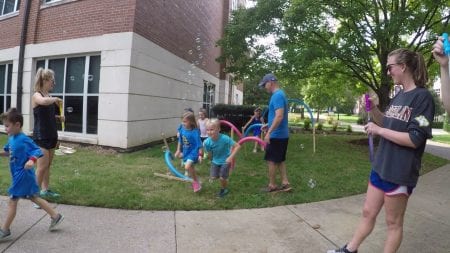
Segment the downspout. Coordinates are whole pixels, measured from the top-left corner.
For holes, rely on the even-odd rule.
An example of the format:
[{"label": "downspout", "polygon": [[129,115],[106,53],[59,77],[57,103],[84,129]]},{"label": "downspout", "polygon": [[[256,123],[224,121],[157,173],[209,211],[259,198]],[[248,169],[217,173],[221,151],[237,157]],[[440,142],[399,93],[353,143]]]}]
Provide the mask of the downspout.
[{"label": "downspout", "polygon": [[22,86],[23,80],[24,59],[24,55],[26,43],[26,39],[28,24],[30,9],[30,0],[26,0],[24,4],[25,11],[23,17],[21,33],[20,41],[19,54],[18,68],[17,87],[17,104],[16,106],[18,111],[21,112],[22,106],[23,84]]}]

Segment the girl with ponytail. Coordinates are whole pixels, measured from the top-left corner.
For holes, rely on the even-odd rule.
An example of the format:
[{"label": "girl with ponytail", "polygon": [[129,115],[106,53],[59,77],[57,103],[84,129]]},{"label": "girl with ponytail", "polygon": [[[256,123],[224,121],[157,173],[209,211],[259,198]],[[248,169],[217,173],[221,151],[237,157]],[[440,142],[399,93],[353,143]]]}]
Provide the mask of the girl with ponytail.
[{"label": "girl with ponytail", "polygon": [[328,251],[328,253],[334,253],[338,252],[345,253],[357,252],[358,248],[363,241],[373,230],[378,213],[379,213],[384,204],[387,228],[387,233],[383,252],[397,252],[402,240],[403,232],[403,221],[408,201],[417,183],[421,166],[421,160],[426,144],[426,140],[432,138],[431,127],[434,117],[434,102],[431,94],[426,87],[428,80],[424,59],[422,55],[407,49],[398,49],[391,52],[388,56],[386,71],[395,84],[404,87],[392,99],[386,111],[382,113],[375,105],[370,111],[373,121],[365,125],[365,130],[368,134],[379,135],[380,141],[372,166],[361,220],[351,240],[342,248]]},{"label": "girl with ponytail", "polygon": [[51,96],[50,93],[54,87],[54,73],[52,70],[48,69],[39,68],[36,73],[34,86],[35,92],[32,97],[32,106],[34,118],[33,138],[40,148],[43,154],[44,155],[37,160],[37,170],[36,170],[38,185],[41,189],[40,193],[41,197],[58,197],[59,194],[49,189],[50,169],[54,155],[54,152],[57,145],[58,139],[56,120],[65,121],[64,117],[60,117],[57,113],[59,106],[62,102],[61,98]]}]

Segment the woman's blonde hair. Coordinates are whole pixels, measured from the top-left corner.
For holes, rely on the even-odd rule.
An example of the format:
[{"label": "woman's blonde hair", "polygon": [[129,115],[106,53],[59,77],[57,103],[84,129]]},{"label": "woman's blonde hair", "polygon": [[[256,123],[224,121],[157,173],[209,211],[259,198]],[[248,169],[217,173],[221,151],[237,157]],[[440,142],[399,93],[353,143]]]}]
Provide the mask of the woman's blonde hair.
[{"label": "woman's blonde hair", "polygon": [[54,71],[50,69],[47,69],[39,68],[36,73],[34,87],[35,92],[42,92],[43,90],[44,81],[54,80]]},{"label": "woman's blonde hair", "polygon": [[184,113],[182,118],[187,120],[188,121],[191,128],[198,128],[195,116],[193,112],[188,111]]}]

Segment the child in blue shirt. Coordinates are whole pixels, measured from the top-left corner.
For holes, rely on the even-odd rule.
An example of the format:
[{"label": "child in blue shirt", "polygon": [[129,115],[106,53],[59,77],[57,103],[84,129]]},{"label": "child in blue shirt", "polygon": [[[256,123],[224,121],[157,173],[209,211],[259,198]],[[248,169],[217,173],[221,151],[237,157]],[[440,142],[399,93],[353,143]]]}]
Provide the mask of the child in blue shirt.
[{"label": "child in blue shirt", "polygon": [[9,156],[10,160],[10,170],[12,178],[12,182],[11,186],[8,190],[10,198],[8,204],[8,211],[5,222],[0,230],[0,241],[6,240],[11,236],[10,227],[15,217],[16,213],[18,200],[22,198],[28,199],[38,205],[48,213],[51,218],[49,230],[54,230],[62,221],[64,217],[53,209],[46,200],[40,198],[39,191],[35,174],[34,166],[38,158],[43,156],[40,148],[27,136],[22,132],[23,116],[15,108],[11,108],[0,116],[2,120],[8,135],[8,141],[4,147],[4,151],[0,153],[1,156]]},{"label": "child in blue shirt", "polygon": [[[244,126],[242,129],[242,133],[248,127],[255,124],[265,124],[264,119],[261,114],[261,109],[262,108],[258,107],[254,110],[254,114]],[[255,127],[253,130],[253,136],[262,138],[261,137],[261,127]],[[257,152],[258,142],[255,142],[254,146],[253,153],[256,153]],[[261,151],[264,151],[264,147],[260,145]]]},{"label": "child in blue shirt", "polygon": [[182,126],[179,130],[179,138],[176,152],[174,157],[182,158],[185,168],[189,173],[193,180],[192,185],[194,192],[200,191],[201,187],[196,174],[195,168],[195,164],[201,161],[203,156],[202,147],[202,143],[200,137],[200,132],[198,128],[194,113],[189,111],[183,114],[182,122]]},{"label": "child in blue shirt", "polygon": [[229,192],[228,187],[229,168],[236,154],[241,146],[228,136],[220,133],[220,121],[217,119],[209,119],[206,124],[206,129],[208,134],[208,138],[203,142],[205,152],[208,152],[208,157],[212,159],[210,171],[211,178],[220,178],[221,189],[217,196],[221,197],[225,197]]}]

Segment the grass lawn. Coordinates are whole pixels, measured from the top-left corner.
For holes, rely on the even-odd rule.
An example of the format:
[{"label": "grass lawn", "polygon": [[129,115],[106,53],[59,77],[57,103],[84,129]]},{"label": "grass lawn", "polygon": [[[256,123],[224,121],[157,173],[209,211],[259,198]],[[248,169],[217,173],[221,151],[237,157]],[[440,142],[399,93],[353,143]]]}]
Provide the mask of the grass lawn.
[{"label": "grass lawn", "polygon": [[443,143],[450,144],[450,134],[446,134],[448,135],[434,135],[432,139],[434,141]]},{"label": "grass lawn", "polygon": [[[254,208],[311,202],[342,197],[365,192],[370,165],[368,159],[367,139],[364,135],[320,134],[316,136],[316,153],[312,153],[312,134],[292,134],[289,143],[287,166],[290,182],[294,189],[293,193],[264,193],[259,190],[267,184],[267,169],[262,152],[255,154],[251,152],[253,143],[245,143],[237,158],[236,167],[230,178],[230,193],[225,199],[219,199],[215,196],[219,189],[219,182],[208,182],[208,163],[205,162],[197,167],[199,176],[203,182],[203,189],[198,193],[193,193],[190,184],[154,176],[153,172],[166,173],[167,169],[163,158],[162,145],[131,153],[120,153],[95,147],[76,147],[77,153],[55,157],[51,178],[51,187],[63,195],[57,202],[67,204],[115,208],[155,210],[193,210]],[[1,159],[0,182],[0,193],[6,195],[7,188],[10,184],[10,178],[7,159]],[[426,154],[423,160],[423,173],[442,166],[450,161]],[[0,135],[0,143],[5,144],[6,135]],[[314,187],[307,186],[310,179],[316,183]],[[175,151],[173,142],[170,150]]]}]

